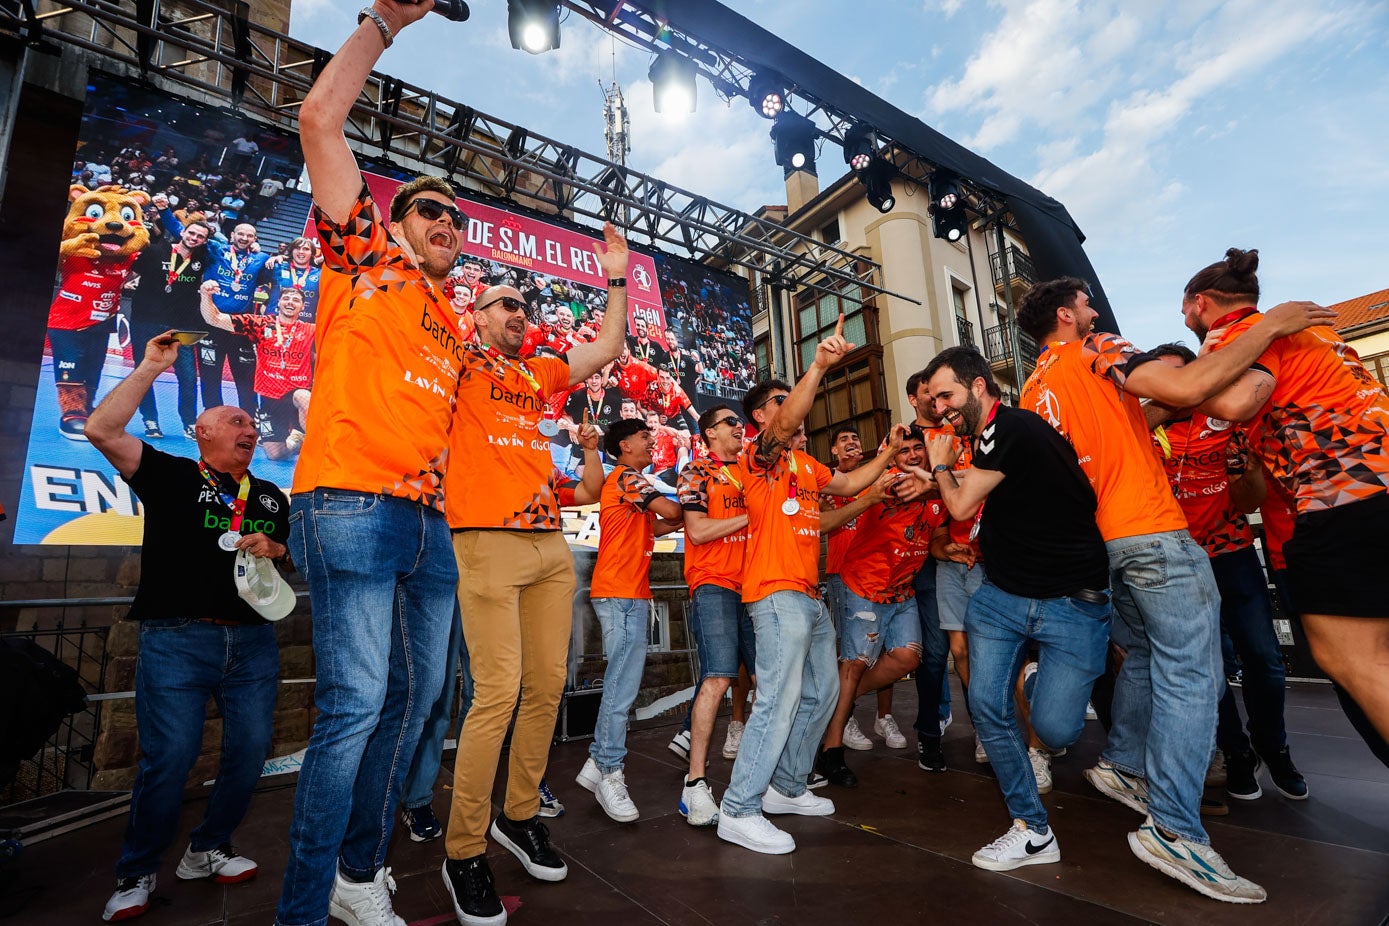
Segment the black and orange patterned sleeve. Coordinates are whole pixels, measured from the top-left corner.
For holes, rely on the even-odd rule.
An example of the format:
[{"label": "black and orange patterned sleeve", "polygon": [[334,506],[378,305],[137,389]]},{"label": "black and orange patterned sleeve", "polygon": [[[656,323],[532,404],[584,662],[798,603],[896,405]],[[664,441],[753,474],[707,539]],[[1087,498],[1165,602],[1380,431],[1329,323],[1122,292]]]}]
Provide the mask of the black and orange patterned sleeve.
[{"label": "black and orange patterned sleeve", "polygon": [[389,235],[383,218],[364,182],[358,197],[345,221],[341,225],[335,224],[315,203],[313,211],[315,227],[321,243],[324,267],[344,273],[360,273],[381,266],[390,258],[404,256]]},{"label": "black and orange patterned sleeve", "polygon": [[677,491],[682,509],[707,514],[709,503],[709,483],[715,474],[702,461],[687,466],[680,472],[677,484]]},{"label": "black and orange patterned sleeve", "polygon": [[623,471],[619,477],[618,485],[619,491],[619,503],[630,505],[643,512],[656,498],[660,497],[659,491],[637,471],[629,467]]}]

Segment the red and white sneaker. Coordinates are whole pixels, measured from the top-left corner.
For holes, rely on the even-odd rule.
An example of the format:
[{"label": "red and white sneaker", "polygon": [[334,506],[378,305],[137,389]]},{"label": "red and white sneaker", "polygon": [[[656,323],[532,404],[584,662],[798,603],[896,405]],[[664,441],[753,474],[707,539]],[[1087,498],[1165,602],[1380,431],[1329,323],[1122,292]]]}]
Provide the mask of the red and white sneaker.
[{"label": "red and white sneaker", "polygon": [[229,843],[203,852],[195,852],[189,846],[175,872],[180,879],[189,880],[212,878],[219,883],[240,883],[254,878],[258,872],[258,866],[254,861],[239,855]]},{"label": "red and white sneaker", "polygon": [[146,913],[149,907],[149,898],[156,885],[156,874],[152,874],[117,879],[117,888],[108,901],[102,915],[103,920],[110,922],[132,919]]}]

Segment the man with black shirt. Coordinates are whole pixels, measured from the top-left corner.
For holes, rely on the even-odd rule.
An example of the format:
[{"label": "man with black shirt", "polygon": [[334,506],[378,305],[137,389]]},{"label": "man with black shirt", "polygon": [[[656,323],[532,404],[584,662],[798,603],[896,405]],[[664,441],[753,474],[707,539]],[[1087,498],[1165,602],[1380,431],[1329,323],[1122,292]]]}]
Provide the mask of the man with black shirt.
[{"label": "man with black shirt", "polygon": [[621,394],[618,390],[604,386],[604,373],[600,371],[586,378],[584,389],[576,391],[569,396],[565,408],[565,414],[562,424],[569,431],[572,437],[576,437],[579,423],[583,421],[586,411],[589,420],[605,432],[612,422],[618,419],[622,400]]},{"label": "man with black shirt", "polygon": [[643,319],[637,316],[633,321],[634,335],[628,337],[628,343],[632,356],[658,369],[668,369],[670,356],[666,349],[650,338],[648,323]]},{"label": "man with black shirt", "polygon": [[[133,344],[145,343],[166,330],[202,330],[202,318],[198,310],[199,301],[198,288],[210,258],[205,244],[213,231],[208,224],[199,219],[187,223],[175,241],[166,236],[153,241],[136,257],[131,270],[140,277],[131,302],[131,335]],[[194,423],[197,416],[197,357],[193,350],[177,353],[173,366],[178,385],[178,410],[186,437],[195,440]],[[155,393],[151,388],[140,404],[147,439],[163,438]]]},{"label": "man with black shirt", "polygon": [[1084,727],[1086,705],[1093,682],[1103,672],[1111,615],[1107,550],[1095,521],[1096,497],[1070,444],[1036,414],[1003,406],[990,391],[991,374],[987,361],[972,348],[954,347],[941,352],[924,371],[929,392],[943,418],[962,436],[974,437],[973,466],[957,475],[953,468],[959,454],[957,442],[947,435],[934,436],[927,445],[932,477],[953,518],[977,523],[986,579],[970,601],[965,621],[971,642],[971,712],[1015,823],[1005,834],[972,855],[974,866],[996,871],[1060,861],[1059,844],[1051,830],[1013,710],[1013,687],[1028,640],[1039,647],[1039,661],[1030,692],[1032,728],[1050,748],[1073,744]]},{"label": "man with black shirt", "polygon": [[273,627],[238,593],[233,570],[240,549],[258,557],[283,558],[288,530],[288,502],[278,488],[248,473],[258,434],[249,413],[227,406],[206,410],[195,425],[201,459],[196,461],[159,452],[124,430],[153,381],[175,362],[180,345],[168,332],[151,339],[137,368],[107,396],[87,421],[87,439],[110,461],[140,499],[144,509],[142,576],[129,617],[141,622],[136,681],[137,727],[142,753],[121,854],[116,866],[117,887],[102,915],[107,921],[133,918],[147,911],[162,854],[176,834],[187,776],[199,754],[208,698],[214,699],[223,717],[222,760],[201,824],[195,828],[176,873],[183,880],[212,878],[221,883],[245,882],[258,874],[256,863],[238,854],[231,844],[232,833],[243,818],[270,747],[278,677],[278,648]]}]

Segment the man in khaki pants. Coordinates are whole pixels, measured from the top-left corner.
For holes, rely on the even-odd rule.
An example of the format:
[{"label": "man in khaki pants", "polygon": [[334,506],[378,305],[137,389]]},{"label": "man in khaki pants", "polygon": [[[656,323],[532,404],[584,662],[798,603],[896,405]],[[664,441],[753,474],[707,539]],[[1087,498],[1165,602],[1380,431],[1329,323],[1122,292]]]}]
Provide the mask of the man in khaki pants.
[{"label": "man in khaki pants", "polygon": [[538,819],[540,786],[565,680],[575,579],[572,556],[563,536],[548,439],[558,432],[558,421],[550,416],[546,399],[581,383],[619,355],[627,328],[627,244],[614,226],[604,227],[605,248],[594,248],[609,285],[607,315],[595,342],[573,346],[564,357],[520,358],[527,327],[526,304],[518,289],[497,285],[481,293],[474,306],[477,340],[461,347],[462,367],[451,434],[450,459],[466,464],[451,467],[445,479],[446,507],[459,569],[459,605],[475,683],[474,701],[460,732],[443,877],[461,923],[497,925],[507,920],[485,856],[492,790],[506,729],[519,700],[504,810],[490,826],[491,836],[515,854],[531,876],[550,882],[564,879],[568,867],[549,845],[547,828]]}]

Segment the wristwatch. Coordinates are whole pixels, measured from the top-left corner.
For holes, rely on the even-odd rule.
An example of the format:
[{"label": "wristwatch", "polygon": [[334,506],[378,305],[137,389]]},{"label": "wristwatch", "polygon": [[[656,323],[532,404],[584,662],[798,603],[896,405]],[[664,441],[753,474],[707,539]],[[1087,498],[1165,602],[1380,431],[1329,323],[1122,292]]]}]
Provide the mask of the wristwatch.
[{"label": "wristwatch", "polygon": [[943,464],[940,464],[933,467],[932,472],[937,473],[948,472],[952,470],[951,466]]}]

